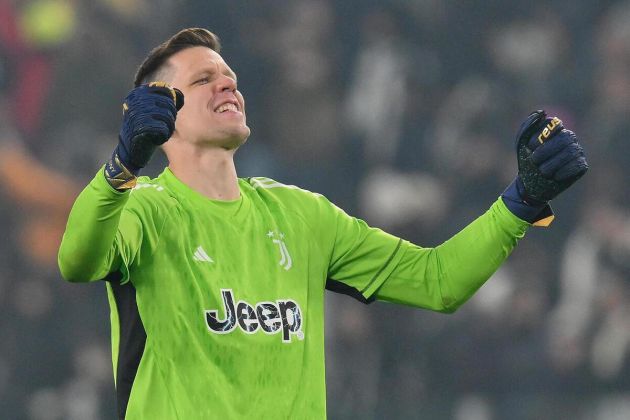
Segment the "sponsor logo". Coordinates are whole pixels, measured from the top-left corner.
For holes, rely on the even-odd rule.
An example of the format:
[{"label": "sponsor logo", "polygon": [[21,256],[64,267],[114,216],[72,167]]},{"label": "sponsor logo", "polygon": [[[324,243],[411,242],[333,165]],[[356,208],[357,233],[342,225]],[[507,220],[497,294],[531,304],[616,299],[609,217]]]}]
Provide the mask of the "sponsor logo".
[{"label": "sponsor logo", "polygon": [[208,256],[204,249],[203,250],[202,246],[198,246],[193,254],[193,260],[203,262],[208,262],[212,263],[215,261],[209,256]]},{"label": "sponsor logo", "polygon": [[294,336],[300,340],[304,339],[304,334],[302,330],[302,313],[298,303],[290,299],[279,299],[274,302],[268,301],[260,302],[254,305],[242,300],[235,303],[232,289],[221,289],[224,307],[224,317],[220,320],[218,310],[205,310],[205,321],[210,332],[218,334],[232,333],[237,327],[247,334],[253,334],[260,330],[269,335],[280,334],[284,343],[290,343]]},{"label": "sponsor logo", "polygon": [[552,119],[546,126],[538,137],[538,140],[541,144],[545,142],[550,136],[555,128],[562,124],[562,121],[557,117],[553,117]]}]

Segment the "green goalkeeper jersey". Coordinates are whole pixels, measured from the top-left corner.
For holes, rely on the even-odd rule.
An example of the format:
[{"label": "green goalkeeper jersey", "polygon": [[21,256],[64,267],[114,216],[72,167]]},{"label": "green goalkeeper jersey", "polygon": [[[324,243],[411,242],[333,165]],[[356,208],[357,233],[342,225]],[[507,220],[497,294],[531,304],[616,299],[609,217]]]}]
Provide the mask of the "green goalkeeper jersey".
[{"label": "green goalkeeper jersey", "polygon": [[324,355],[324,292],[326,288],[346,293],[367,302],[376,298],[450,313],[462,303],[496,270],[525,231],[527,224],[513,216],[498,199],[491,209],[450,240],[436,248],[422,248],[388,234],[346,214],[322,196],[266,178],[239,179],[240,199],[233,201],[212,201],[183,184],[168,168],[156,179],[141,177],[133,191],[122,193],[113,190],[100,172],[78,198],[72,210],[59,254],[59,266],[64,277],[72,282],[105,279],[111,308],[112,348],[119,416],[128,419],[320,419],[326,417]]}]

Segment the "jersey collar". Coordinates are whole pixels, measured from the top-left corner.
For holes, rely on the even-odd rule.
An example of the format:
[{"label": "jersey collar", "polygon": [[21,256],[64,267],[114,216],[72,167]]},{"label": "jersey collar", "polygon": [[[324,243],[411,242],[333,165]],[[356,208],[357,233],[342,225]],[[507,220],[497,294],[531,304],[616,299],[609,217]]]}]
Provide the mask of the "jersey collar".
[{"label": "jersey collar", "polygon": [[251,205],[250,200],[246,193],[246,181],[238,179],[240,196],[237,200],[213,200],[203,195],[190,187],[177,178],[167,166],[158,178],[172,191],[177,195],[177,198],[183,198],[195,207],[203,211],[208,211],[215,215],[239,222],[243,220],[249,212]]}]

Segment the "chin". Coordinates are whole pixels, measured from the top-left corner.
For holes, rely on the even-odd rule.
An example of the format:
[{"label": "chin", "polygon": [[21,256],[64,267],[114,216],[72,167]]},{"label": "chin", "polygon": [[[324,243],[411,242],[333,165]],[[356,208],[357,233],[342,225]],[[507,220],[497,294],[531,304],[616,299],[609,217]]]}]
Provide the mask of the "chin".
[{"label": "chin", "polygon": [[247,138],[241,138],[237,139],[231,139],[220,146],[226,150],[235,150],[237,149],[244,144],[247,140]]},{"label": "chin", "polygon": [[229,150],[235,150],[237,149],[246,142],[250,134],[250,129],[246,126],[234,132],[230,133],[220,140],[215,140],[211,142],[219,145],[224,149]]}]

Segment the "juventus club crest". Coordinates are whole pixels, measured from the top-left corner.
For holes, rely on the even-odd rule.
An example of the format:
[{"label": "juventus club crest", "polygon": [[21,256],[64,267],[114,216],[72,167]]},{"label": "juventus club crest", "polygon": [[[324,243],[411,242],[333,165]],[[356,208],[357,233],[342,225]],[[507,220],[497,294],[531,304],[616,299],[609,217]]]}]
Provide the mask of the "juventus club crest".
[{"label": "juventus club crest", "polygon": [[271,230],[266,234],[271,239],[273,243],[277,245],[280,255],[279,265],[286,270],[289,270],[292,266],[292,259],[290,255],[286,245],[284,241],[284,234],[280,232],[272,231]]}]

